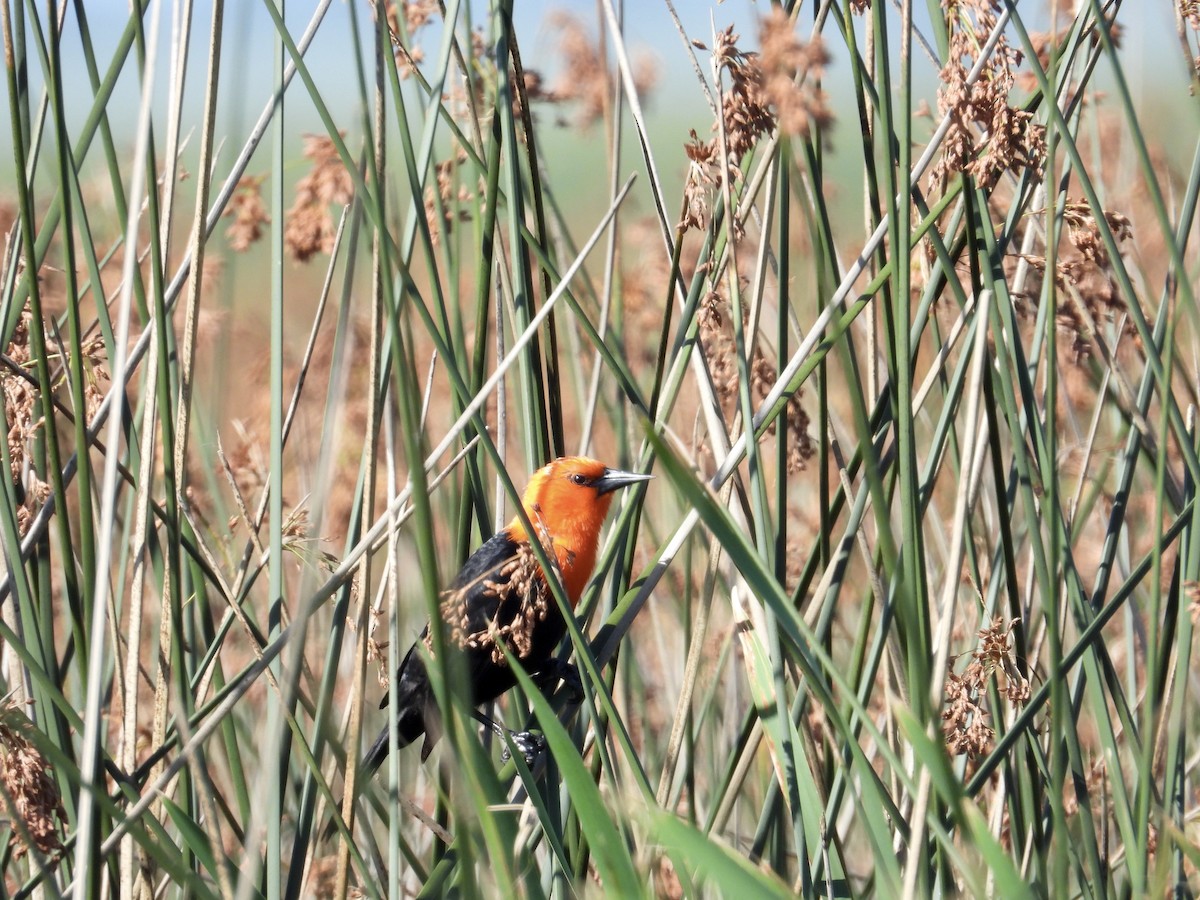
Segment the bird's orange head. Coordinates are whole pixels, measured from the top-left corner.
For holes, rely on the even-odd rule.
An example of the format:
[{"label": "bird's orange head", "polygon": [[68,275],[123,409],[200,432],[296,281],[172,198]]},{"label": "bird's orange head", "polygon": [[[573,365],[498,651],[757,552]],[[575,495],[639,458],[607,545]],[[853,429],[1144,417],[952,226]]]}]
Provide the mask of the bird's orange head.
[{"label": "bird's orange head", "polygon": [[[573,604],[578,601],[594,568],[600,532],[615,490],[625,486],[647,480],[652,476],[611,469],[600,462],[586,457],[561,457],[534,473],[523,495],[523,507],[534,528],[544,528],[552,541],[567,592]],[[514,540],[526,542],[529,538],[518,517],[514,518],[506,530]]]}]

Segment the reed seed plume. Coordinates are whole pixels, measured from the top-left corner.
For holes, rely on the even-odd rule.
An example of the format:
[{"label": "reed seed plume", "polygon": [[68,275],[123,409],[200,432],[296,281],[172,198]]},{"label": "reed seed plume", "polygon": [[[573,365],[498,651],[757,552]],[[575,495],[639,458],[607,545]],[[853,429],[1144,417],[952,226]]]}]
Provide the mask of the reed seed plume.
[{"label": "reed seed plume", "polygon": [[261,186],[266,176],[248,176],[242,178],[223,216],[233,220],[224,233],[233,252],[244,252],[261,239],[265,226],[270,225],[271,219],[262,197]]},{"label": "reed seed plume", "polygon": [[304,156],[312,162],[311,168],[297,183],[295,200],[286,215],[284,243],[292,257],[299,262],[306,262],[317,253],[327,254],[332,252],[336,229],[330,206],[347,204],[353,196],[353,182],[331,138],[327,135],[307,135],[304,140]]},{"label": "reed seed plume", "polygon": [[9,461],[9,474],[18,502],[15,514],[18,533],[24,535],[36,514],[51,493],[51,487],[34,466],[31,454],[34,440],[42,428],[41,406],[42,392],[33,371],[33,352],[30,346],[30,323],[32,315],[27,307],[21,314],[0,366],[0,387],[3,391]]},{"label": "reed seed plume", "polygon": [[[743,51],[738,46],[740,38],[731,25],[716,34],[711,63],[716,79],[728,75],[728,89],[722,91],[721,122],[712,126],[717,135],[703,142],[693,129],[684,147],[689,163],[684,192],[685,208],[678,227],[683,231],[705,228],[710,198],[718,194],[725,179],[732,185],[742,178],[741,161],[756,145],[760,137],[778,128],[782,134],[807,138],[814,127],[827,127],[833,120],[826,96],[818,83],[829,58],[819,37],[805,43],[796,37],[792,20],[778,8],[760,22],[761,52]],[[724,132],[728,169],[722,173],[720,133]],[[742,222],[733,222],[735,238],[743,233]]]},{"label": "reed seed plume", "polygon": [[1015,708],[1022,706],[1030,697],[1030,683],[1022,673],[1014,656],[1013,632],[1019,620],[1006,621],[997,616],[978,632],[979,644],[962,674],[949,671],[946,676],[944,705],[942,715],[944,740],[951,755],[965,755],[974,760],[990,751],[996,734],[988,723],[990,715],[985,706],[988,685],[993,683]]},{"label": "reed seed plume", "polygon": [[[441,7],[437,0],[410,0],[399,5],[392,0],[387,0],[384,4],[386,24],[391,42],[400,79],[408,79],[425,59],[424,49],[416,40],[418,33],[441,13]],[[401,6],[403,10],[403,30],[401,26]],[[378,0],[373,5],[377,11]]]},{"label": "reed seed plume", "polygon": [[58,831],[68,820],[50,765],[27,736],[32,724],[12,699],[8,697],[0,705],[0,816],[9,819],[12,826],[10,845],[15,859],[21,859],[32,847],[42,854],[54,856],[64,848]]},{"label": "reed seed plume", "polygon": [[934,180],[943,184],[956,173],[970,174],[984,190],[994,187],[1003,172],[1027,169],[1038,173],[1045,154],[1045,127],[1034,121],[1034,114],[1010,104],[1010,95],[1015,85],[1015,74],[1022,62],[1022,54],[1002,35],[987,61],[982,74],[970,85],[966,79],[997,22],[1002,5],[998,0],[943,0],[950,33],[950,51],[941,72],[941,85],[938,90],[939,114],[950,116],[950,131],[944,142],[942,155],[934,171]]}]

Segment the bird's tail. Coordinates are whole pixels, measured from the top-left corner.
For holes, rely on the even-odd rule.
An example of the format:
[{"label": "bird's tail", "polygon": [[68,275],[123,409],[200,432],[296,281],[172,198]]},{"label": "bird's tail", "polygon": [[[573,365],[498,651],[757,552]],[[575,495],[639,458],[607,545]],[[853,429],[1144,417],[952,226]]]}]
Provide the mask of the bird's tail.
[{"label": "bird's tail", "polygon": [[[432,732],[427,735],[427,727],[426,716],[419,711],[408,709],[402,711],[397,723],[397,748],[404,748],[423,735],[427,736],[426,746],[432,746]],[[382,765],[389,753],[389,739],[388,730],[386,726],[380,733],[361,761],[359,769],[359,777],[365,779],[373,775]],[[428,756],[428,749],[422,749],[422,762]]]},{"label": "bird's tail", "polygon": [[[371,777],[377,772],[389,754],[389,740],[388,729],[384,727],[359,764],[356,780],[357,786],[365,786]],[[418,713],[402,715],[398,722],[397,741],[397,748],[406,747],[427,732],[424,717]],[[321,835],[323,841],[331,838],[336,830],[335,820],[331,817]],[[422,761],[428,756],[429,748],[433,745],[427,737],[426,744],[422,751]],[[339,812],[342,808],[342,801],[340,798],[335,807]],[[354,793],[356,797],[362,790],[356,789]]]},{"label": "bird's tail", "polygon": [[[386,726],[380,733],[361,760],[357,776],[364,781],[374,775],[385,761],[389,753],[389,734]],[[397,738],[397,748],[403,748],[413,741],[420,732],[410,737],[406,734],[402,723]]]}]

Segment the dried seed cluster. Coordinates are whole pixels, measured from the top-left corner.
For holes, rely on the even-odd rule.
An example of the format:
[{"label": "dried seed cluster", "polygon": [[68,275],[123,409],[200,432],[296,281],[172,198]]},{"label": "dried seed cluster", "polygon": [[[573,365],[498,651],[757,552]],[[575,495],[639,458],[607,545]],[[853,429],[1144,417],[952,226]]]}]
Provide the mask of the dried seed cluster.
[{"label": "dried seed cluster", "polygon": [[470,213],[464,206],[472,200],[473,195],[467,187],[456,179],[456,172],[469,157],[461,145],[456,145],[456,152],[449,158],[434,165],[436,188],[432,184],[425,189],[424,206],[433,246],[440,245],[443,235],[449,236],[456,221],[469,221]]},{"label": "dried seed cluster", "polygon": [[297,182],[295,201],[286,216],[284,242],[290,254],[298,261],[305,262],[318,252],[329,254],[332,250],[336,230],[330,211],[330,205],[346,205],[354,195],[353,182],[340,157],[332,139],[327,135],[306,135],[304,141],[304,156],[312,161],[312,169]]},{"label": "dried seed cluster", "polygon": [[[704,299],[699,315],[701,343],[717,393],[727,420],[732,417],[738,406],[739,375],[734,334],[724,315],[728,303],[717,291],[711,291]],[[797,391],[788,402],[784,417],[788,446],[787,472],[795,472],[804,469],[808,460],[815,454],[815,445],[808,431],[810,420],[801,402],[801,392]],[[766,398],[777,381],[778,373],[760,346],[755,346],[749,361],[750,389],[752,397],[760,402]],[[774,434],[775,422],[769,430]]]},{"label": "dried seed cluster", "polygon": [[[26,534],[38,510],[50,495],[51,488],[34,469],[28,450],[43,422],[40,412],[41,392],[36,381],[27,374],[32,371],[34,360],[30,345],[30,326],[33,316],[26,307],[19,319],[12,339],[6,349],[4,365],[0,367],[0,387],[3,391],[5,409],[7,442],[10,458],[10,477],[20,503],[15,513],[19,535]],[[85,398],[89,411],[95,405],[93,385]]]},{"label": "dried seed cluster", "polygon": [[389,644],[385,641],[381,642],[374,637],[380,623],[381,617],[380,611],[373,606],[368,611],[368,617],[366,647],[366,659],[368,663],[373,662],[377,663],[377,680],[380,687],[386,692],[390,686],[390,666],[386,651]]},{"label": "dried seed cluster", "polygon": [[[723,71],[729,74],[729,89],[723,93],[721,115],[730,165],[737,166],[745,155],[752,150],[759,136],[772,130],[775,123],[764,88],[765,79],[759,54],[741,51],[736,44],[740,36],[730,27],[717,34],[713,52],[712,65],[717,79]],[[719,158],[719,148],[714,145],[714,157]]]},{"label": "dried seed cluster", "polygon": [[[1029,37],[1031,48],[1042,70],[1048,71],[1051,64],[1051,56],[1072,33],[1076,23],[1071,19],[1070,24],[1052,31],[1040,32],[1030,32]],[[1114,47],[1120,48],[1123,37],[1123,27],[1116,19],[1116,13],[1114,9],[1105,16],[1105,26]],[[1027,69],[1017,74],[1015,83],[1020,90],[1031,92],[1039,88],[1038,78],[1032,70]],[[1100,39],[1096,24],[1093,22],[1089,31],[1090,39],[1093,46],[1099,43]],[[1083,103],[1089,102],[1085,96]]]},{"label": "dried seed cluster", "polygon": [[719,168],[719,154],[714,140],[701,141],[695,130],[690,130],[690,140],[684,144],[684,149],[689,162],[684,191],[685,206],[678,228],[685,232],[690,229],[701,230],[706,227],[711,195],[721,183]]},{"label": "dried seed cluster", "polygon": [[[472,650],[491,647],[491,660],[499,665],[505,663],[504,647],[518,658],[523,660],[531,652],[535,627],[548,616],[553,600],[536,556],[528,544],[519,544],[515,555],[480,580],[485,593],[497,599],[496,612],[483,628],[473,628],[466,602],[468,594],[476,583],[442,594],[441,619],[449,625],[449,640],[458,647]],[[431,639],[427,637],[426,644],[432,653]],[[509,612],[515,602],[517,606],[510,617]]]},{"label": "dried seed cluster", "polygon": [[420,63],[424,61],[425,55],[421,46],[413,43],[416,34],[433,18],[441,12],[438,0],[412,0],[403,4],[404,18],[404,35],[408,36],[409,46],[405,46],[400,27],[400,12],[394,0],[388,0],[385,4],[385,17],[401,79],[409,77]]},{"label": "dried seed cluster", "polygon": [[1186,21],[1191,29],[1195,31],[1200,31],[1200,0],[1177,0],[1176,6],[1180,18]]},{"label": "dried seed cluster", "polygon": [[[1080,794],[1083,793],[1095,803],[1098,798],[1104,796],[1104,785],[1107,775],[1107,765],[1103,756],[1097,755],[1087,768],[1082,791],[1076,778],[1069,779],[1064,783],[1063,806],[1065,815],[1069,817],[1077,813],[1079,809]],[[1093,814],[1099,814],[1100,810],[1096,810]]]},{"label": "dried seed cluster", "polygon": [[626,326],[623,330],[626,355],[632,360],[647,366],[655,365],[659,338],[663,324],[662,303],[672,276],[670,256],[656,250],[661,247],[662,238],[657,221],[651,218],[643,217],[623,223],[622,244],[621,298],[624,305]]},{"label": "dried seed cluster", "polygon": [[[6,437],[10,458],[10,478],[19,503],[15,513],[19,534],[25,535],[38,510],[51,494],[51,487],[40,477],[29,454],[29,447],[43,423],[42,389],[34,374],[36,360],[31,341],[32,314],[26,306],[19,318],[11,340],[5,349],[3,363],[0,367],[0,389],[3,393],[6,421]],[[85,378],[80,415],[90,422],[102,404],[111,378],[107,369],[107,354],[103,339],[98,336],[83,338],[79,355]],[[47,344],[43,351],[48,362],[53,363],[51,393],[63,384],[72,361],[58,342]]]},{"label": "dried seed cluster", "polygon": [[222,217],[234,219],[224,233],[233,251],[244,252],[261,238],[264,226],[270,223],[271,219],[261,194],[261,187],[265,176],[246,176],[241,179]]},{"label": "dried seed cluster", "polygon": [[[1054,276],[1057,288],[1066,298],[1057,308],[1057,325],[1073,336],[1073,347],[1077,360],[1090,355],[1092,323],[1111,320],[1125,310],[1127,305],[1114,276],[1112,259],[1103,240],[1095,213],[1084,201],[1067,201],[1063,216],[1067,229],[1068,246],[1056,259]],[[1115,241],[1120,244],[1133,237],[1131,220],[1122,213],[1104,210],[1101,215]],[[1045,256],[1026,254],[1021,257],[1044,277],[1047,263]],[[1136,334],[1131,323],[1125,328],[1128,334]],[[1027,293],[1018,299],[1027,302],[1032,294]]]},{"label": "dried seed cluster", "polygon": [[1008,100],[1022,54],[1001,36],[977,81],[968,85],[968,75],[996,24],[1001,5],[1000,0],[943,0],[950,30],[950,51],[941,73],[938,101],[940,114],[950,116],[950,129],[943,144],[943,153],[934,172],[934,180],[944,185],[955,173],[970,174],[985,189],[993,188],[1003,172],[1025,168],[1038,172],[1046,151],[1044,126],[1034,122],[1032,113],[1013,107]]},{"label": "dried seed cluster", "polygon": [[[1184,22],[1193,33],[1200,32],[1200,0],[1176,0],[1176,7],[1178,19],[1177,28],[1185,46],[1191,46],[1184,32]],[[1193,56],[1191,62],[1194,73],[1200,76],[1200,56]],[[1194,93],[1194,84],[1190,90]]]},{"label": "dried seed cluster", "polygon": [[[548,27],[557,34],[556,44],[562,63],[562,70],[549,91],[542,90],[540,80],[536,73],[526,71],[526,88],[530,98],[554,102],[572,102],[576,104],[576,123],[586,127],[602,120],[606,110],[612,101],[613,81],[603,45],[591,35],[579,16],[559,11],[549,15]],[[635,88],[639,96],[644,96],[654,88],[658,77],[658,66],[653,56],[642,53],[632,61],[632,74]],[[528,77],[532,75],[537,78],[531,85]]]},{"label": "dried seed cluster", "polygon": [[[1111,264],[1110,258],[1091,207],[1085,201],[1075,201],[1066,203],[1064,211],[1064,220],[1068,228],[1068,239],[1084,258],[1101,268],[1109,268]],[[1115,240],[1119,243],[1132,236],[1132,226],[1128,217],[1118,212],[1104,210],[1102,214],[1107,226]]]},{"label": "dried seed cluster", "polygon": [[[724,133],[729,167],[722,173],[720,135],[702,143],[694,130],[684,148],[690,164],[685,185],[685,209],[679,225],[681,230],[705,227],[710,193],[721,186],[724,178],[731,184],[741,177],[740,163],[762,135],[778,127],[785,134],[808,136],[813,125],[826,125],[832,120],[824,92],[816,86],[829,59],[819,39],[804,43],[796,37],[791,19],[778,8],[760,23],[761,53],[741,51],[737,45],[740,37],[731,26],[717,34],[711,61],[718,80],[723,72],[729,74],[729,89],[722,94],[721,121],[712,130]],[[735,236],[741,232],[740,223],[733,223]]]},{"label": "dried seed cluster", "polygon": [[824,127],[832,121],[826,95],[817,85],[829,60],[828,54],[819,38],[804,42],[797,39],[792,19],[776,5],[760,25],[762,90],[774,110],[780,131],[789,136],[807,136],[813,124]]},{"label": "dried seed cluster", "polygon": [[[602,119],[606,106],[610,101],[611,90],[608,66],[598,42],[591,39],[579,17],[560,11],[550,14],[548,25],[557,35],[556,43],[564,65],[564,70],[550,91],[536,94],[531,91],[529,96],[553,102],[569,100],[577,103],[576,114],[579,125],[590,125]],[[536,80],[533,85],[535,92],[541,85]]]},{"label": "dried seed cluster", "polygon": [[1030,685],[1016,665],[1012,643],[1012,631],[1020,619],[1014,619],[1006,624],[1002,617],[995,617],[990,624],[978,632],[980,642],[964,672],[960,676],[951,670],[947,675],[945,690],[945,707],[942,714],[944,740],[951,755],[965,754],[972,759],[990,751],[995,731],[987,724],[989,714],[982,704],[988,683],[994,678],[998,688],[1013,704],[1019,706],[1029,701]]},{"label": "dried seed cluster", "polygon": [[12,699],[0,703],[0,785],[0,815],[13,821],[11,841],[14,859],[24,856],[30,848],[28,841],[42,854],[55,854],[63,848],[58,832],[58,822],[66,823],[66,814],[49,764],[26,735],[32,725]]}]

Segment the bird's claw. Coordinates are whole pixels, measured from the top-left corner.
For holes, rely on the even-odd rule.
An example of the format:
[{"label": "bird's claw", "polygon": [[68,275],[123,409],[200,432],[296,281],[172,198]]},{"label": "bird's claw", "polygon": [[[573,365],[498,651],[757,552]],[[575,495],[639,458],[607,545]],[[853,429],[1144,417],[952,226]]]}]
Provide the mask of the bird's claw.
[{"label": "bird's claw", "polygon": [[[532,766],[538,757],[545,749],[546,744],[544,734],[526,731],[519,732],[513,731],[508,734],[512,746],[516,748],[522,755],[527,766]],[[511,758],[510,747],[507,742],[502,752],[502,760],[507,761]]]}]

